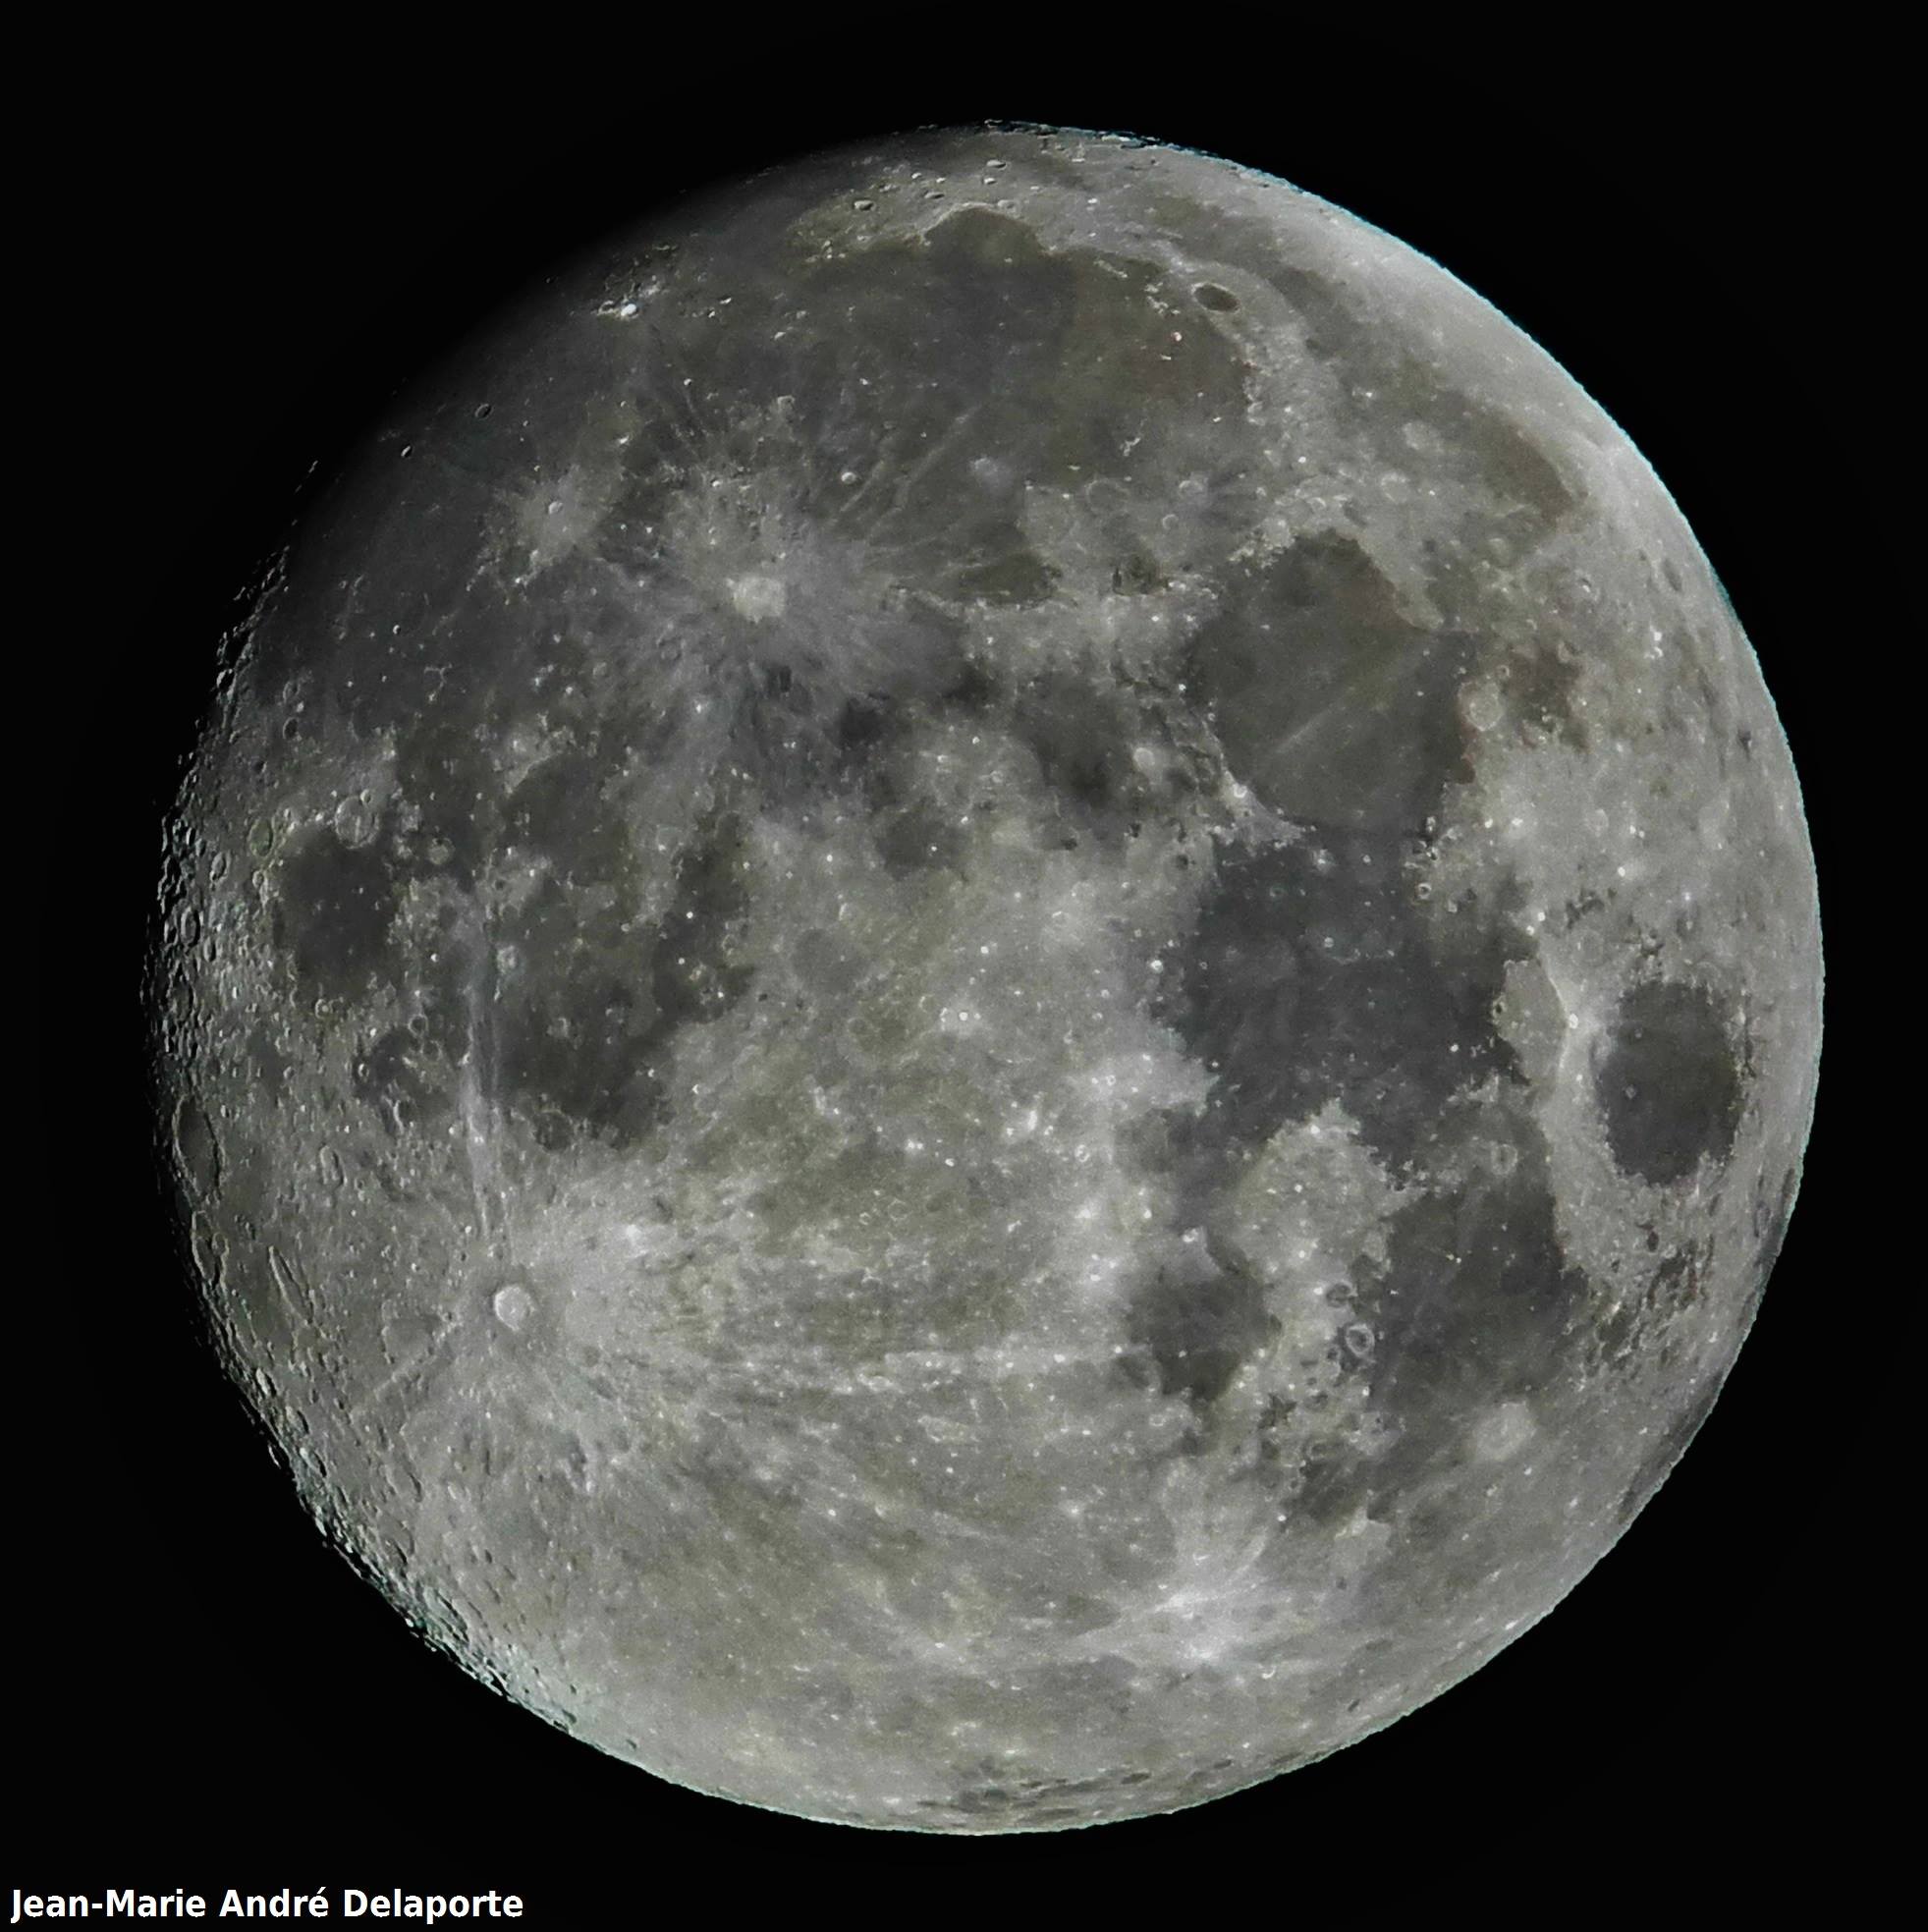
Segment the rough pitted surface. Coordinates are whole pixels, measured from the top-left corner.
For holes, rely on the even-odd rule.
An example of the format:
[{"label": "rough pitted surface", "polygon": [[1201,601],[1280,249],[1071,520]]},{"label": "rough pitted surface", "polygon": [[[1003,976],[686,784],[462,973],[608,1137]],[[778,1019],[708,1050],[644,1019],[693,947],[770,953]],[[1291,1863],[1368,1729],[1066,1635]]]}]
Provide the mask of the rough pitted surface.
[{"label": "rough pitted surface", "polygon": [[1750,650],[1680,515],[1625,438],[1543,354],[1440,268],[1320,201],[1209,158],[1093,137],[973,130],[821,156],[657,221],[494,317],[410,397],[303,523],[233,646],[175,825],[154,985],[162,1081],[194,1252],[224,1346],[318,1518],[429,1635],[507,1692],[597,1745],[689,1785],[825,1819],[976,1832],[1083,1823],[1193,1803],[1346,1745],[1463,1677],[1557,1601],[1606,1550],[1698,1427],[1738,1349],[1790,1209],[1816,1076],[1820,967],[1814,886],[1792,767]]}]

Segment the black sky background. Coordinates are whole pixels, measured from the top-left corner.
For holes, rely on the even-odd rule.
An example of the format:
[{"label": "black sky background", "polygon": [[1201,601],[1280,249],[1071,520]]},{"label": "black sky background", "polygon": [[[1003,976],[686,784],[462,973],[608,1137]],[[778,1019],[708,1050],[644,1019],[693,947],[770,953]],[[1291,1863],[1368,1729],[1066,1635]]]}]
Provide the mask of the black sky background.
[{"label": "black sky background", "polygon": [[[560,18],[537,55],[292,15],[224,34],[155,25],[62,71],[65,157],[38,179],[72,197],[86,275],[57,314],[93,494],[85,546],[61,564],[69,613],[44,647],[89,726],[85,884],[35,969],[82,1043],[45,1079],[44,1187],[65,1239],[16,1285],[49,1326],[12,1356],[18,1541],[7,1756],[26,1781],[0,1887],[417,1884],[521,1890],[543,1924],[699,1870],[725,1900],[769,1872],[831,1861],[855,1872],[1270,1873],[1271,1885],[1410,1873],[1447,1900],[1500,1900],[1524,1861],[1572,1859],[1575,1881],[1773,1873],[1812,1861],[1861,1870],[1888,1831],[1892,1752],[1913,1750],[1902,1575],[1918,1513],[1900,1474],[1901,1310],[1920,1274],[1868,1197],[1868,1100],[1895,1049],[1876,1040],[1859,943],[1869,842],[1857,800],[1871,694],[1844,689],[1843,663],[1900,649],[1878,588],[1891,552],[1868,472],[1871,418],[1903,405],[1863,372],[1884,339],[1894,251],[1874,247],[1864,77],[1891,57],[1850,29],[1695,49],[1662,16],[1502,32],[1460,16],[1423,29],[1303,28],[1266,10],[1121,26],[1122,14],[888,18],[861,10],[772,29],[741,18],[664,37]],[[1321,1766],[1186,1814],[1070,1835],[950,1842],[820,1827],[684,1794],[565,1739],[432,1656],[321,1541],[194,1340],[191,1302],[150,1175],[134,1002],[163,810],[248,570],[396,384],[546,260],[679,191],[836,139],[988,117],[1121,130],[1226,154],[1325,195],[1437,258],[1543,343],[1633,437],[1685,511],[1761,657],[1804,777],[1831,950],[1830,1051],[1805,1187],[1762,1317],[1708,1426],[1625,1541],[1551,1618],[1448,1696]]]}]

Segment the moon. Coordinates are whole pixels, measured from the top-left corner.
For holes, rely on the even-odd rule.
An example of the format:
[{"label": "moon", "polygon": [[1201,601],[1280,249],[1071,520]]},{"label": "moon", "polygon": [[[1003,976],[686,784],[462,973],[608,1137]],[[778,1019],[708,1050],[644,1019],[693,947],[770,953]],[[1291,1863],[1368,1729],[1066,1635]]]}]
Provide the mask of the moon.
[{"label": "moon", "polygon": [[843,147],[707,193],[587,251],[488,318],[401,398],[263,570],[172,815],[149,1005],[163,1146],[213,1334],[310,1513],[420,1632],[488,1684],[589,1744],[691,1789],[827,1822],[956,1833],[1052,1830],[1198,1804],[1343,1749],[1458,1684],[1557,1604],[1614,1544],[1705,1421],[1750,1324],[1793,1206],[1818,1073],[1822,955],[1796,773],[1750,646],[1682,517],[1628,439],[1546,354],[1442,267],[1329,203],[1224,160],[1119,137],[995,126]]}]

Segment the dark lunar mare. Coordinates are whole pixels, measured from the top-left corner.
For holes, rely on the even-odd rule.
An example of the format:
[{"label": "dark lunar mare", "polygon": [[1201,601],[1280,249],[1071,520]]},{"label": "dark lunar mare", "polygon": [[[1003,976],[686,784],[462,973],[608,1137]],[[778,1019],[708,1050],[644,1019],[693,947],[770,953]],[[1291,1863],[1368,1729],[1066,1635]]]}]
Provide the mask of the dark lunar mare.
[{"label": "dark lunar mare", "polygon": [[[1415,627],[1353,539],[1327,534],[1294,544],[1263,568],[1241,572],[1186,650],[1186,678],[1239,779],[1301,828],[1291,843],[1223,842],[1191,936],[1178,956],[1174,992],[1153,1004],[1214,1079],[1202,1116],[1171,1120],[1160,1155],[1181,1174],[1179,1226],[1213,1225],[1217,1201],[1244,1159],[1280,1130],[1338,1102],[1366,1143],[1396,1174],[1423,1177],[1450,1122],[1452,1096],[1493,1074],[1523,1094],[1523,1076],[1495,1020],[1509,963],[1531,955],[1513,919],[1515,894],[1481,904],[1469,893],[1450,924],[1428,918],[1414,886],[1446,786],[1469,775],[1455,700],[1473,649],[1464,635]],[[1374,1366],[1374,1393],[1399,1419],[1405,1448],[1383,1481],[1437,1448],[1492,1377],[1531,1386],[1551,1372],[1575,1279],[1558,1248],[1537,1132],[1515,1106],[1502,1130],[1524,1154],[1506,1183],[1445,1200],[1427,1196],[1401,1211],[1391,1264],[1373,1298],[1399,1342]],[[1191,1286],[1183,1317],[1166,1283],[1140,1292],[1132,1332],[1160,1365],[1161,1385],[1208,1405],[1266,1335],[1233,1267]],[[1450,1233],[1471,1264],[1446,1271],[1429,1236]],[[1306,1508],[1334,1495],[1339,1476],[1329,1464],[1308,1484]]]},{"label": "dark lunar mare", "polygon": [[1598,1061],[1594,1081],[1612,1154],[1623,1170],[1654,1185],[1669,1185],[1689,1177],[1703,1158],[1724,1161],[1733,1144],[1741,1113],[1743,1081],[1732,1037],[1733,1024],[1723,1003],[1709,988],[1656,979],[1631,986],[1621,998],[1607,1048]]}]

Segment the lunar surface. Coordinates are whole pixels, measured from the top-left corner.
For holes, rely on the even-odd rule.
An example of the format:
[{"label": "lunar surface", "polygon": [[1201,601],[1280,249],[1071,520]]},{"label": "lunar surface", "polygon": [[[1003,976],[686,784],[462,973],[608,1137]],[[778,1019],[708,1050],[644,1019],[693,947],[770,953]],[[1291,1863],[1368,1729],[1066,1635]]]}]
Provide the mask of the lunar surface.
[{"label": "lunar surface", "polygon": [[149,987],[168,1155],[217,1341],[315,1517],[425,1635],[494,1686],[593,1745],[689,1787],[827,1821],[973,1833],[1081,1825],[1193,1804],[1343,1748],[1460,1681],[1551,1608],[1614,1543],[1704,1420],[1750,1323],[1792,1204],[1817,1076],[1821,967],[1815,885],[1791,759],[1749,646],[1681,516],[1625,436],[1542,351],[1440,267],[1334,206],[1223,161],[1115,138],[984,128],[814,156],[651,219],[475,324],[310,507],[233,637],[172,826]]}]

